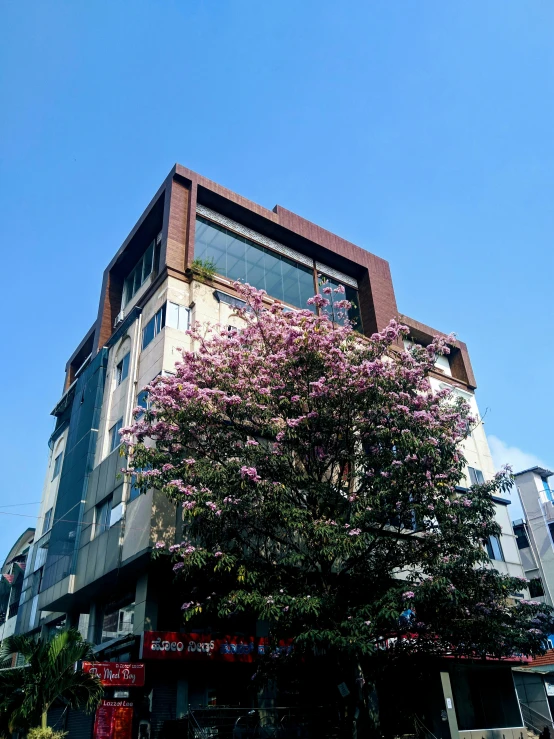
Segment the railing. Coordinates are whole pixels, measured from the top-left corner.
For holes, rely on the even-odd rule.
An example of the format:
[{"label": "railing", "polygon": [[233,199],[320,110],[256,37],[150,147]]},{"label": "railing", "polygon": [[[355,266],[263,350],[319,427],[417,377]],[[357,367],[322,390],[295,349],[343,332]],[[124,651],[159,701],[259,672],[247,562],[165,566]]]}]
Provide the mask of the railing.
[{"label": "railing", "polygon": [[543,715],[524,703],[520,703],[521,712],[525,726],[538,734],[542,733],[546,726],[551,732],[554,731],[554,725],[551,719]]},{"label": "railing", "polygon": [[188,739],[315,739],[339,737],[338,717],[331,716],[325,709],[307,709],[286,707],[274,708],[254,708],[208,707],[206,708],[190,710],[188,716]]}]

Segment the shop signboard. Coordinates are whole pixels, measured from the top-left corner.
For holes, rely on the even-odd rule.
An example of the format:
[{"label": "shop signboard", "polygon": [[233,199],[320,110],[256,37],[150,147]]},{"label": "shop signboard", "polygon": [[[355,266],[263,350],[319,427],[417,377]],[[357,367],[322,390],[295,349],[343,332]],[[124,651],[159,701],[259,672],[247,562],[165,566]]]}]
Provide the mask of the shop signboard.
[{"label": "shop signboard", "polygon": [[138,687],[144,686],[145,678],[145,673],[144,664],[140,663],[88,662],[83,662],[82,668],[83,672],[92,674],[98,676],[104,686],[115,686]]},{"label": "shop signboard", "polygon": [[132,730],[133,704],[127,701],[111,700],[103,700],[97,709],[95,718],[94,731],[94,739],[131,739]]},{"label": "shop signboard", "polygon": [[[210,634],[147,631],[143,633],[141,644],[141,659],[209,661],[241,663],[252,663],[258,655],[262,656],[268,653],[269,645],[269,639],[262,637],[230,635],[214,637]],[[278,651],[288,653],[292,648],[292,641],[279,642]]]}]

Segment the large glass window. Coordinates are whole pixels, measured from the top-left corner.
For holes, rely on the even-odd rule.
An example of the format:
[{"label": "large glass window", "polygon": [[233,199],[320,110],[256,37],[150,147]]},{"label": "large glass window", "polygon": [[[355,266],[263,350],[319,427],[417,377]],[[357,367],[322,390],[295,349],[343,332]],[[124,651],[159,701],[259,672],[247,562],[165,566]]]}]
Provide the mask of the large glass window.
[{"label": "large glass window", "polygon": [[118,386],[126,379],[128,375],[130,358],[130,353],[127,353],[123,358],[118,364],[116,368],[116,385]]},{"label": "large glass window", "polygon": [[166,305],[164,304],[146,325],[143,330],[142,341],[142,349],[145,349],[160,332],[165,327]]},{"label": "large glass window", "polygon": [[102,643],[117,638],[133,633],[134,623],[134,614],[135,602],[119,607],[108,607],[104,614],[102,626]]},{"label": "large glass window", "polygon": [[121,443],[121,438],[119,432],[123,426],[123,419],[121,418],[109,429],[109,453],[113,452]]},{"label": "large glass window", "polygon": [[240,280],[259,289],[264,289],[271,297],[299,308],[307,308],[307,300],[314,295],[314,278],[312,269],[238,235],[227,229],[198,216],[196,226],[195,257],[202,260],[213,259],[216,272],[221,275],[233,280]]},{"label": "large glass window", "polygon": [[155,240],[153,240],[143,255],[139,260],[124,282],[123,298],[122,302],[123,308],[130,301],[153,271],[155,248]]},{"label": "large glass window", "polygon": [[99,536],[110,528],[110,518],[112,506],[112,496],[110,496],[101,503],[95,507],[94,533],[94,537]]},{"label": "large glass window", "polygon": [[479,485],[484,484],[484,477],[481,470],[472,467],[468,467],[469,476],[471,485]]},{"label": "large glass window", "polygon": [[54,467],[53,471],[52,480],[56,478],[59,474],[61,469],[61,465],[63,456],[63,452],[56,456],[56,457],[54,461]]},{"label": "large glass window", "polygon": [[495,560],[500,561],[504,561],[504,557],[502,547],[499,538],[495,536],[489,536],[486,541],[486,547],[489,558]]},{"label": "large glass window", "polygon": [[[322,311],[327,314],[331,320],[336,323],[343,324],[346,317],[343,310],[335,308],[335,302],[345,299],[351,303],[351,307],[348,311],[348,318],[353,324],[355,330],[362,331],[361,315],[360,313],[358,291],[354,288],[348,285],[343,284],[322,274],[318,274],[318,289],[319,293],[323,293],[324,297],[329,300],[330,305]],[[335,289],[340,286],[344,289],[344,294],[334,292]],[[325,292],[325,288],[329,288],[332,292]]]},{"label": "large glass window", "polygon": [[184,306],[168,301],[166,312],[166,325],[181,331],[187,331],[189,327],[189,318],[190,312],[188,308]]},{"label": "large glass window", "polygon": [[45,514],[43,523],[42,534],[46,533],[51,527],[52,522],[52,518],[53,508],[51,508],[47,510]]}]

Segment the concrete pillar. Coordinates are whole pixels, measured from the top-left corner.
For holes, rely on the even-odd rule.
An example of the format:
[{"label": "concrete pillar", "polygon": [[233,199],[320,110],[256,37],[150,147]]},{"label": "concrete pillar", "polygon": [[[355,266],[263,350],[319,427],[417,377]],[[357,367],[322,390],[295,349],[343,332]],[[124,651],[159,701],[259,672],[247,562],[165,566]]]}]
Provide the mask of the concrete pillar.
[{"label": "concrete pillar", "polygon": [[451,686],[450,677],[448,672],[441,672],[440,675],[447,716],[451,739],[459,739],[459,734],[456,714],[455,711],[453,694]]}]

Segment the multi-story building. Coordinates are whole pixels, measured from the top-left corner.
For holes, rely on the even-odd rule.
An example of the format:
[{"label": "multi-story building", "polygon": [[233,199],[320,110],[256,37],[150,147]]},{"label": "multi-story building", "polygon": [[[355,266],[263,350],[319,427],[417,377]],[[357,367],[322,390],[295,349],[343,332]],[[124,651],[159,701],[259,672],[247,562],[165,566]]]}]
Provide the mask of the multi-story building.
[{"label": "multi-story building", "polygon": [[18,538],[11,548],[0,571],[0,643],[6,638],[17,632],[19,605],[21,598],[27,559],[32,546],[36,530],[28,527]]},{"label": "multi-story building", "polygon": [[513,526],[526,576],[530,581],[530,591],[532,598],[554,606],[554,501],[553,492],[549,485],[549,479],[554,473],[547,469],[537,466],[515,474],[515,481],[525,518],[515,521]]},{"label": "multi-story building", "polygon": [[[67,362],[62,395],[52,410],[57,422],[49,441],[50,455],[36,540],[27,570],[19,611],[20,630],[55,629],[69,623],[80,628],[96,646],[99,657],[121,662],[142,659],[146,666],[146,685],[135,701],[151,720],[154,735],[164,720],[182,717],[190,704],[233,703],[253,672],[249,665],[224,663],[217,674],[199,661],[188,668],[189,649],[179,639],[180,613],[170,574],[150,557],[154,541],[179,535],[180,519],[175,507],[157,491],[142,494],[122,477],[118,430],[132,421],[132,409],[149,403],[143,387],[159,374],[170,373],[189,339],[184,332],[193,320],[231,325],[238,300],[232,285],[237,278],[267,291],[267,303],[276,299],[293,308],[302,308],[323,282],[344,285],[358,330],[369,336],[397,317],[410,327],[410,340],[427,345],[438,332],[398,312],[388,262],[277,205],[270,211],[178,165],[171,172],[104,272],[97,317]],[[478,416],[474,392],[476,385],[466,345],[456,340],[449,357],[441,357],[431,380],[436,387],[448,384],[467,399]],[[487,545],[494,566],[513,575],[524,575],[504,500],[498,499],[496,511],[503,533]],[[464,446],[468,461],[467,484],[489,478],[495,473],[482,425],[476,427]],[[213,262],[213,277],[202,267]]]}]

